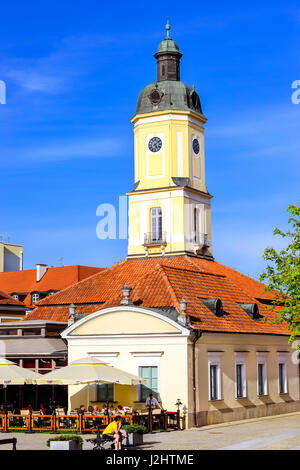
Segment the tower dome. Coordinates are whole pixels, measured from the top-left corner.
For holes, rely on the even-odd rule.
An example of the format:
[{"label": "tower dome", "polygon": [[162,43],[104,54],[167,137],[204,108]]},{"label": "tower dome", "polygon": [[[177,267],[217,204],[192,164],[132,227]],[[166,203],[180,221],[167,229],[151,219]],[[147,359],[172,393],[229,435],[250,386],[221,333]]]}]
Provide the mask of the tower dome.
[{"label": "tower dome", "polygon": [[169,34],[170,26],[168,21],[166,27],[167,35],[164,40],[160,42],[157,51],[154,56],[157,61],[157,81],[146,86],[141,92],[138,98],[136,114],[143,114],[158,111],[170,110],[191,111],[204,117],[202,111],[201,104],[199,96],[194,87],[189,86],[180,81],[180,61],[182,54],[177,43],[171,39]]}]

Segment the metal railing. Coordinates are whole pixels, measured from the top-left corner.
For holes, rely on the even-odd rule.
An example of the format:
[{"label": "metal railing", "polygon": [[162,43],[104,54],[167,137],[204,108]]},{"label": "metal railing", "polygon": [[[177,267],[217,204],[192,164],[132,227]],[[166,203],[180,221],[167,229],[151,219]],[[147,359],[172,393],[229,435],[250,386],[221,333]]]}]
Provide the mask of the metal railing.
[{"label": "metal railing", "polygon": [[144,233],[144,246],[159,245],[164,245],[167,243],[166,240],[166,232],[146,232],[148,233]]},{"label": "metal railing", "polygon": [[194,232],[192,238],[192,242],[202,247],[206,246],[209,247],[211,246],[211,240],[208,239],[208,235],[204,233],[196,232]]},{"label": "metal railing", "polygon": [[[45,431],[58,433],[61,432],[72,431],[78,433],[90,433],[97,432],[98,428],[102,431],[110,422],[114,420],[117,415],[113,415],[101,414],[97,415],[87,414],[45,415],[37,414],[8,414],[0,414],[0,432],[12,432],[16,431],[33,432],[38,432]],[[177,412],[164,412],[157,414],[147,412],[140,414],[134,413],[121,415],[124,424],[140,424],[146,426],[148,433],[155,429],[183,429],[180,425],[180,414]]]}]

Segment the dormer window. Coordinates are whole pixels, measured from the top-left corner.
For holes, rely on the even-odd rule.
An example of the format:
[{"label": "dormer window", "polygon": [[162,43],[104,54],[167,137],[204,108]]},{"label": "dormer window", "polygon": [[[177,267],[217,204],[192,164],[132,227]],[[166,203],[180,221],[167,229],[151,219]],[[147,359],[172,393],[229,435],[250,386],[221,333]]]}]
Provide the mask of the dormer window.
[{"label": "dormer window", "polygon": [[37,302],[38,302],[40,298],[39,293],[33,293],[32,296],[32,305],[33,305]]},{"label": "dormer window", "polygon": [[199,298],[199,300],[201,300],[208,309],[218,317],[221,317],[225,315],[224,313],[221,299],[218,298],[214,299],[209,299]]},{"label": "dormer window", "polygon": [[261,317],[259,313],[259,309],[257,303],[238,303],[243,310],[254,320],[259,320]]}]

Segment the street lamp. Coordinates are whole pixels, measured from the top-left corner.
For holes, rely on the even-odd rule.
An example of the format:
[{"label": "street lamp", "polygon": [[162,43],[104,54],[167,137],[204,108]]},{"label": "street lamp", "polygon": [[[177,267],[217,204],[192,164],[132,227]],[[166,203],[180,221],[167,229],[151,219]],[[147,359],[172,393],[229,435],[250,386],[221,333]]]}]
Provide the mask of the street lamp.
[{"label": "street lamp", "polygon": [[177,405],[177,412],[180,413],[180,407],[182,404],[181,400],[178,398],[175,404],[176,407]]}]

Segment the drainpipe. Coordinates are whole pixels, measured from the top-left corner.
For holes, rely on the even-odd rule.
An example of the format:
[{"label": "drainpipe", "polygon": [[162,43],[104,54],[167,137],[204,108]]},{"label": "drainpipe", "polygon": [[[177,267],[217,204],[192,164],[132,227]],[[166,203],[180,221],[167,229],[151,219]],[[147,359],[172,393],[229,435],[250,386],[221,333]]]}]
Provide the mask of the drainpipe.
[{"label": "drainpipe", "polygon": [[196,402],[197,404],[196,387],[196,344],[199,338],[201,337],[202,333],[201,331],[197,330],[193,339],[192,347],[193,355],[192,373],[193,387],[193,401],[194,405],[193,410],[194,422],[194,426],[197,427],[197,407]]},{"label": "drainpipe", "polygon": [[193,406],[194,426],[197,426],[197,417],[196,394],[196,347],[195,349],[196,343],[202,334],[203,333],[199,330],[194,329],[191,325],[189,316],[186,314],[187,306],[187,302],[183,297],[179,304],[181,313],[178,317],[178,321],[186,327],[192,328],[191,334],[192,346],[192,372],[193,394]]}]

